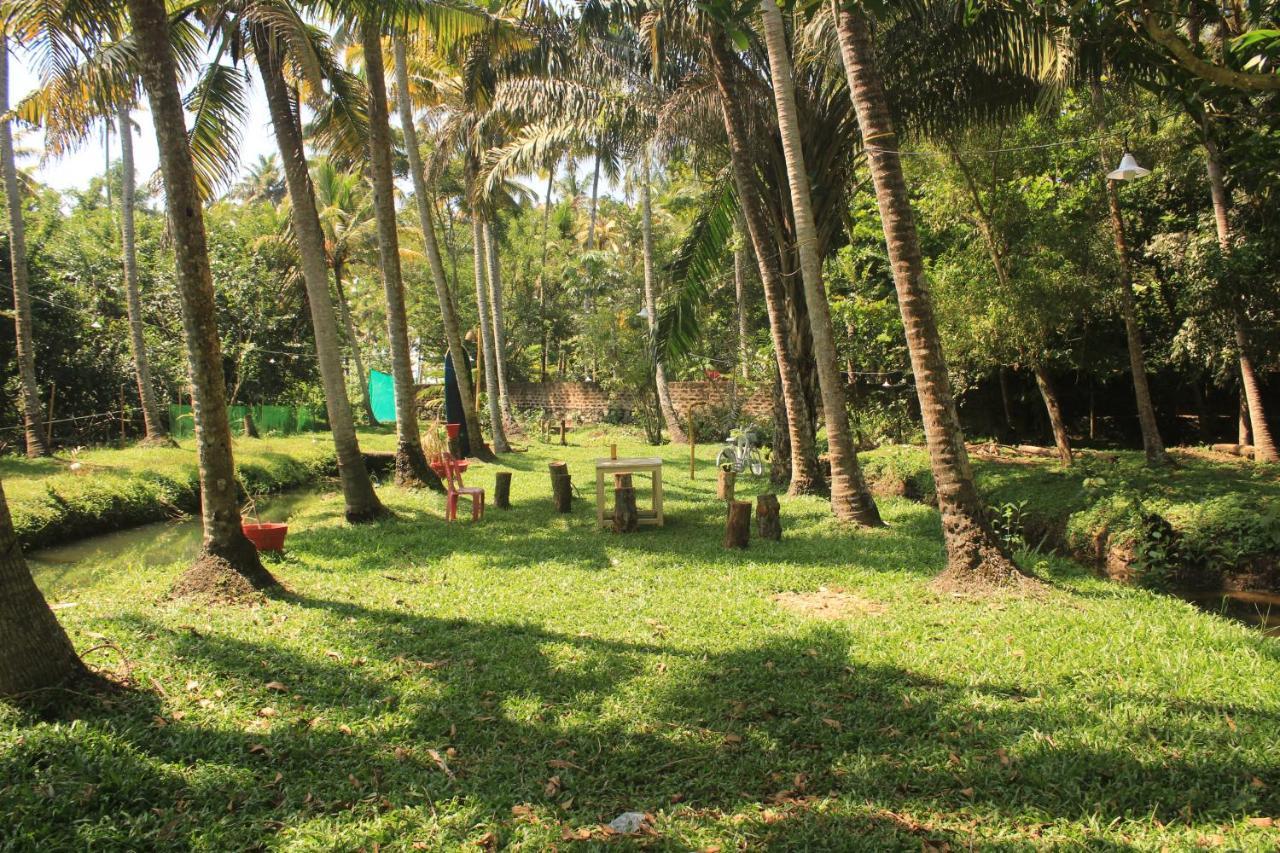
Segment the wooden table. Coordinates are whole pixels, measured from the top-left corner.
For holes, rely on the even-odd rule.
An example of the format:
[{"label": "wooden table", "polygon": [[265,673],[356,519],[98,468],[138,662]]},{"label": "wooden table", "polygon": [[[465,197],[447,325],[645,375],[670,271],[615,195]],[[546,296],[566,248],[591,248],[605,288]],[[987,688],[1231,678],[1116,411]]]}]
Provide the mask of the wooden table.
[{"label": "wooden table", "polygon": [[597,459],[595,463],[596,471],[596,487],[597,521],[600,526],[606,526],[612,520],[606,521],[605,508],[605,479],[607,475],[638,474],[650,474],[652,483],[652,509],[638,511],[639,523],[660,526],[664,524],[662,482],[662,472],[663,460],[658,457],[638,457],[640,458]]}]

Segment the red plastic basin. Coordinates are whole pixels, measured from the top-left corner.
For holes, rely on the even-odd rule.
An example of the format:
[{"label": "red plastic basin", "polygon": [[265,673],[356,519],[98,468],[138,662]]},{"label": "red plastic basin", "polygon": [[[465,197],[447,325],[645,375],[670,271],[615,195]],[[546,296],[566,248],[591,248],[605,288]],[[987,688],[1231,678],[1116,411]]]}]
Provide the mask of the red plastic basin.
[{"label": "red plastic basin", "polygon": [[288,525],[280,523],[263,523],[259,524],[243,523],[242,528],[245,535],[256,547],[260,551],[283,551]]}]

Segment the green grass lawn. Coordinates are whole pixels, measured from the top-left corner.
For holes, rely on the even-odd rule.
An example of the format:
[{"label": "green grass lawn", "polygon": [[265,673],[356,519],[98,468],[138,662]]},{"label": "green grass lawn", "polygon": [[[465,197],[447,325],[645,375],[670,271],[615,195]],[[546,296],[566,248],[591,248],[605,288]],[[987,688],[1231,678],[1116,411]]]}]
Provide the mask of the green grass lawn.
[{"label": "green grass lawn", "polygon": [[[133,447],[125,449],[100,448],[60,454],[55,458],[30,459],[8,456],[0,458],[0,473],[19,540],[26,548],[41,547],[92,534],[165,519],[181,512],[190,513],[198,509],[198,476],[195,441],[190,438],[174,448]],[[250,495],[259,495],[308,484],[337,465],[329,433],[309,433],[300,435],[235,439],[234,451],[240,481]],[[384,430],[366,430],[361,433],[362,450],[394,450],[394,435]]]},{"label": "green grass lawn", "polygon": [[[382,489],[399,518],[370,527],[346,527],[336,492],[309,503],[292,521],[288,555],[270,566],[290,590],[255,607],[209,607],[165,598],[182,565],[129,564],[83,588],[47,588],[78,647],[99,667],[126,667],[139,688],[107,708],[91,702],[75,722],[42,722],[0,706],[0,849],[448,849],[484,846],[531,850],[598,845],[679,850],[987,848],[1183,849],[1201,845],[1272,851],[1279,843],[1280,751],[1280,643],[1169,597],[1102,582],[1072,562],[1050,559],[1037,567],[1055,586],[1047,599],[942,599],[927,586],[942,564],[939,520],[929,507],[896,497],[880,501],[889,529],[866,532],[838,526],[820,499],[783,499],[784,541],[723,551],[723,507],[714,500],[713,446],[700,447],[698,480],[689,482],[685,447],[667,447],[667,527],[621,536],[595,529],[590,462],[615,438],[579,432],[571,448],[540,446],[502,460],[515,470],[511,511],[490,510],[482,523],[444,524],[440,495]],[[569,517],[551,511],[546,463],[564,457],[584,494]],[[782,607],[773,595],[823,591],[847,610],[842,619],[819,618]],[[599,825],[630,809],[652,815],[652,835],[609,839]],[[492,489],[494,466],[481,466],[467,480]],[[620,452],[651,454],[653,449],[626,442]]]}]

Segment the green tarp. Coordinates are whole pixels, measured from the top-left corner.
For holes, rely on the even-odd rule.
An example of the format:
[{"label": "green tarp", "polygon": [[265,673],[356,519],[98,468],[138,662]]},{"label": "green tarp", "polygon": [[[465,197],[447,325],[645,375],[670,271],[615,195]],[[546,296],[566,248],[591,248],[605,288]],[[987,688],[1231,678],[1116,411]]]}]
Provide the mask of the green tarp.
[{"label": "green tarp", "polygon": [[[326,429],[327,425],[311,408],[303,406],[295,407],[267,405],[251,406],[235,405],[227,408],[232,435],[242,435],[244,431],[244,414],[250,413],[257,428],[261,434],[292,434]],[[169,404],[170,432],[176,438],[185,438],[194,435],[194,421],[191,407],[186,405]]]},{"label": "green tarp", "polygon": [[396,419],[394,383],[392,375],[376,370],[371,370],[368,387],[371,406],[374,418],[381,423],[394,423]]}]

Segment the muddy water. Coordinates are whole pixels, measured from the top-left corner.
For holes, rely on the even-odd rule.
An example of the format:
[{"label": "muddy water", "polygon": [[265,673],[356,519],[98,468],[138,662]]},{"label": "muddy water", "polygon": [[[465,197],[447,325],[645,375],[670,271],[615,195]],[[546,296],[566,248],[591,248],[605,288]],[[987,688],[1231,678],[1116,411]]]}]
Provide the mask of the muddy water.
[{"label": "muddy water", "polygon": [[[194,517],[150,524],[85,539],[64,545],[39,550],[27,554],[27,561],[35,580],[46,596],[57,597],[89,585],[102,577],[136,568],[170,564],[194,557],[200,543],[201,535],[199,520]],[[257,503],[258,518],[263,522],[286,522],[299,511],[322,499],[323,489],[302,489],[259,499]]]},{"label": "muddy water", "polygon": [[1242,591],[1234,592],[1202,593],[1183,597],[1206,612],[1214,613],[1256,626],[1266,635],[1280,638],[1280,594],[1261,592]]}]

